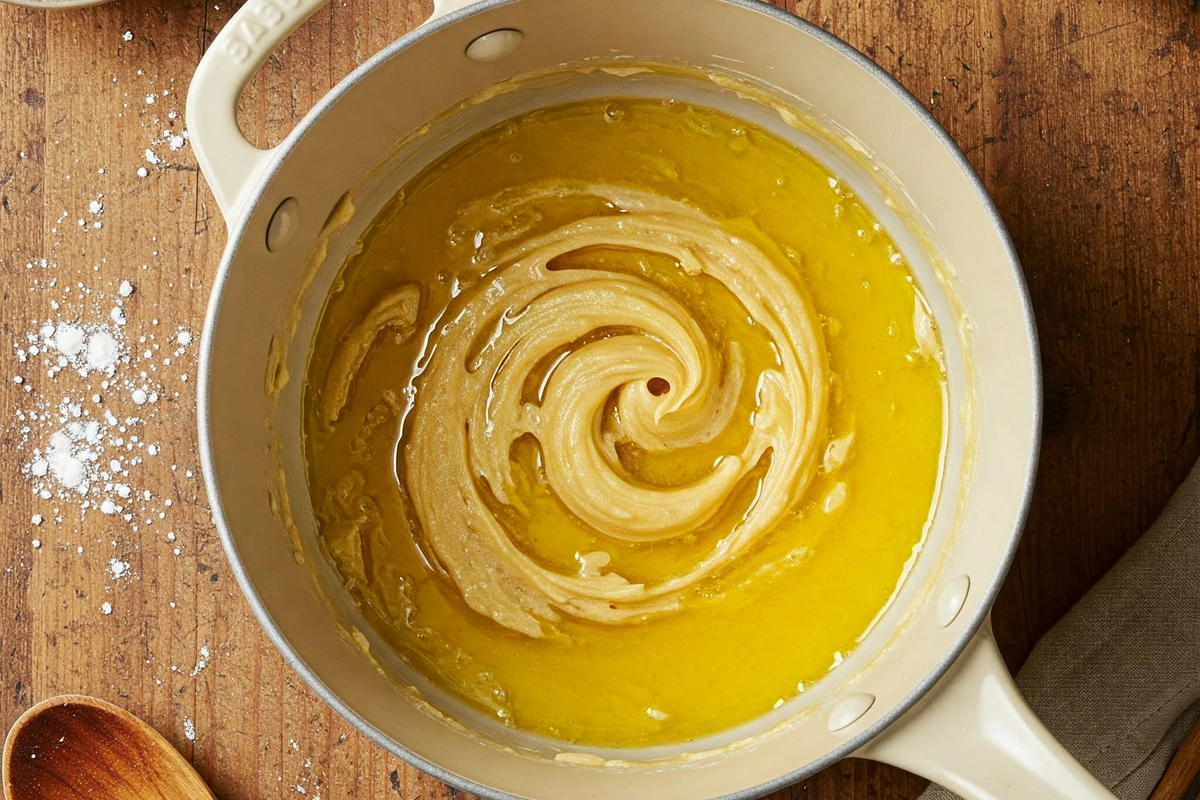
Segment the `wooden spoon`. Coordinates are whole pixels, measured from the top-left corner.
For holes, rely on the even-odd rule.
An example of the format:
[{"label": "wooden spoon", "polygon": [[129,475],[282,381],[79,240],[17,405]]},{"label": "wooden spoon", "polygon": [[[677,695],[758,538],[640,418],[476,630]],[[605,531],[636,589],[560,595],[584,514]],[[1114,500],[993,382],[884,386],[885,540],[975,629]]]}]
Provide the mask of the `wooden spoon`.
[{"label": "wooden spoon", "polygon": [[129,712],[95,698],[77,695],[65,695],[44,700],[24,713],[11,728],[4,746],[2,767],[4,800],[215,800],[212,793],[186,760],[157,732]]}]

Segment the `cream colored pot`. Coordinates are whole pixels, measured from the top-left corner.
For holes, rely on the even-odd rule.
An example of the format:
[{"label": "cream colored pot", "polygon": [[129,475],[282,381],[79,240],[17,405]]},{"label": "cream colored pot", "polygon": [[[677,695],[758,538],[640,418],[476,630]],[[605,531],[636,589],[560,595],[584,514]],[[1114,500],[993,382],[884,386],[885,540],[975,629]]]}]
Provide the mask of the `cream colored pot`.
[{"label": "cream colored pot", "polygon": [[[1006,672],[989,629],[988,612],[1014,555],[1031,491],[1038,445],[1040,378],[1033,320],[1017,259],[997,213],[962,155],[924,108],[875,65],[826,32],[753,0],[489,0],[462,8],[462,0],[439,0],[432,19],[367,62],[321,101],[284,143],[268,152],[251,146],[238,131],[234,108],[245,83],[276,46],[325,0],[249,0],[219,34],[198,68],[186,106],[192,145],[231,230],[206,320],[199,392],[201,455],[215,520],[241,586],[276,646],[321,697],[372,740],[425,771],[484,797],[681,800],[754,797],[802,778],[854,753],[918,772],[975,800],[1112,797],[1038,724]],[[734,731],[674,747],[619,751],[573,747],[503,728],[433,690],[374,638],[321,558],[313,557],[314,527],[303,476],[298,402],[307,348],[324,296],[346,252],[383,202],[416,170],[475,130],[524,109],[577,97],[622,94],[677,95],[753,118],[810,149],[853,185],[889,227],[929,297],[945,340],[950,403],[945,477],[927,542],[894,601],[844,664],[792,703]],[[480,95],[503,81],[590,59],[669,63],[738,72],[787,97],[826,133],[788,128],[777,114],[712,82],[581,69]]]}]

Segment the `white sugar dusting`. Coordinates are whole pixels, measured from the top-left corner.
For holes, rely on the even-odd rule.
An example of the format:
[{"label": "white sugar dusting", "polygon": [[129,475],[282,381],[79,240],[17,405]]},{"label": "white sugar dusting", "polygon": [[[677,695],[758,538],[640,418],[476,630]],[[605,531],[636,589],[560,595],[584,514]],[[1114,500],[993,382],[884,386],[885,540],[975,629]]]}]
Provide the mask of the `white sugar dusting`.
[{"label": "white sugar dusting", "polygon": [[[190,386],[184,377],[192,367],[196,334],[185,324],[162,324],[154,299],[139,292],[138,282],[122,276],[107,277],[103,258],[87,275],[101,273],[88,281],[64,279],[55,260],[39,259],[27,262],[22,274],[34,308],[43,309],[33,320],[10,322],[12,355],[10,393],[12,413],[9,435],[22,459],[21,475],[31,495],[26,553],[41,559],[76,559],[92,563],[105,582],[107,592],[119,592],[140,579],[134,555],[146,548],[158,549],[160,558],[174,558],[194,549],[176,538],[176,522],[171,516],[180,499],[194,505],[201,502],[202,489],[189,463],[164,465],[171,469],[148,470],[146,460],[162,461],[166,452],[184,451],[186,457],[195,457],[185,442],[162,445],[175,429],[169,412],[188,412],[186,398]],[[195,680],[211,662],[212,653],[205,642],[189,677]],[[116,596],[90,606],[105,617],[113,616]],[[164,610],[177,608],[173,598],[166,598]],[[18,565],[32,570],[31,560]]]},{"label": "white sugar dusting", "polygon": [[[152,167],[163,168],[173,166],[169,159],[174,157],[187,146],[190,140],[190,134],[185,128],[175,131],[168,128],[160,129],[160,134],[150,141],[151,146],[144,150],[143,157]],[[173,111],[167,114],[172,123],[177,118],[177,114]],[[154,103],[153,95],[146,95],[147,106]],[[146,177],[141,173],[147,169],[143,167],[138,170],[139,177]]]},{"label": "white sugar dusting", "polygon": [[84,347],[85,335],[81,329],[68,324],[58,326],[55,330],[53,341],[53,346],[69,360],[75,358]]},{"label": "white sugar dusting", "polygon": [[[145,479],[144,459],[161,455],[159,400],[179,398],[187,388],[184,370],[192,354],[193,332],[185,326],[172,326],[163,332],[156,323],[130,322],[140,303],[135,283],[127,279],[70,283],[59,278],[57,264],[46,258],[26,263],[30,293],[41,295],[50,312],[46,317],[29,321],[11,344],[22,400],[14,405],[16,449],[26,457],[22,472],[36,501],[47,503],[31,517],[35,526],[48,522],[60,526],[73,506],[81,518],[92,512],[121,523],[132,533],[165,520],[171,505],[137,482]],[[128,578],[128,562],[113,560],[113,579]]]},{"label": "white sugar dusting", "polygon": [[[87,366],[94,371],[101,371],[111,375],[121,355],[120,345],[112,333],[106,330],[99,330],[88,338],[87,345]],[[94,398],[100,396],[94,394]],[[101,402],[94,399],[94,402]]]},{"label": "white sugar dusting", "polygon": [[208,665],[210,657],[210,651],[207,644],[201,646],[200,650],[200,654],[195,666],[191,672],[190,677],[196,678]]}]

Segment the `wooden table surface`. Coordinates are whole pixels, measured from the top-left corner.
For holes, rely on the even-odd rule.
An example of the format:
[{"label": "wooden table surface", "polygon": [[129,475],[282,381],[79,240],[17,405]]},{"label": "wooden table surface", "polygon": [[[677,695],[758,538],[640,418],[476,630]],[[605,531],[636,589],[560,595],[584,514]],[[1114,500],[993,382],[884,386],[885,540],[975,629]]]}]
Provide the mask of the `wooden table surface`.
[{"label": "wooden table surface", "polygon": [[[369,743],[324,706],[283,663],[261,631],[232,579],[205,504],[195,445],[195,343],[180,345],[179,331],[196,336],[227,231],[183,135],[186,86],[199,57],[238,4],[230,0],[121,0],[99,8],[48,13],[0,4],[0,375],[0,728],[40,698],[66,692],[97,694],[150,721],[195,764],[219,797],[436,798],[460,796]],[[1019,665],[1040,635],[1114,562],[1152,520],[1200,452],[1200,25],[1187,0],[876,0],[780,2],[865,51],[930,107],[980,172],[1013,235],[1028,277],[1038,321],[1047,387],[1044,450],[1029,528],[995,611],[997,635],[1010,665]],[[335,0],[282,46],[250,87],[240,109],[244,129],[259,144],[277,141],[342,75],[429,14],[429,0]],[[88,499],[69,489],[45,499],[29,466],[73,413],[79,402],[84,423],[110,410],[118,420],[104,435]],[[69,368],[50,376],[55,354],[27,352],[45,321],[119,330],[129,356],[106,386]],[[916,797],[925,782],[890,768],[851,759],[773,797],[831,800]],[[121,511],[106,515],[98,506],[115,492]],[[120,327],[108,316],[115,306],[127,321]],[[120,474],[104,464],[122,459]]]}]

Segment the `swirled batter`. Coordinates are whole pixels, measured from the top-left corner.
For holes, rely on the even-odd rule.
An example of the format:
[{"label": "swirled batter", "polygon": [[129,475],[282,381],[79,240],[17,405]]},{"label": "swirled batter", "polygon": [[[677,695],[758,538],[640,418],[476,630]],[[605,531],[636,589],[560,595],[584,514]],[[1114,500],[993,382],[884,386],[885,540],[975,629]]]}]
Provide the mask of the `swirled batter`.
[{"label": "swirled batter", "polygon": [[509,724],[579,743],[638,745],[694,738],[745,721],[792,697],[839,663],[887,601],[919,544],[937,483],[942,439],[942,381],[937,336],[911,276],[886,233],[850,191],[806,154],[763,130],[714,111],[678,103],[631,99],[578,103],[535,112],[478,135],[423,171],[381,213],[340,275],[317,330],[305,393],[305,440],[312,496],[324,547],[355,598],[384,637],[431,680]]}]

